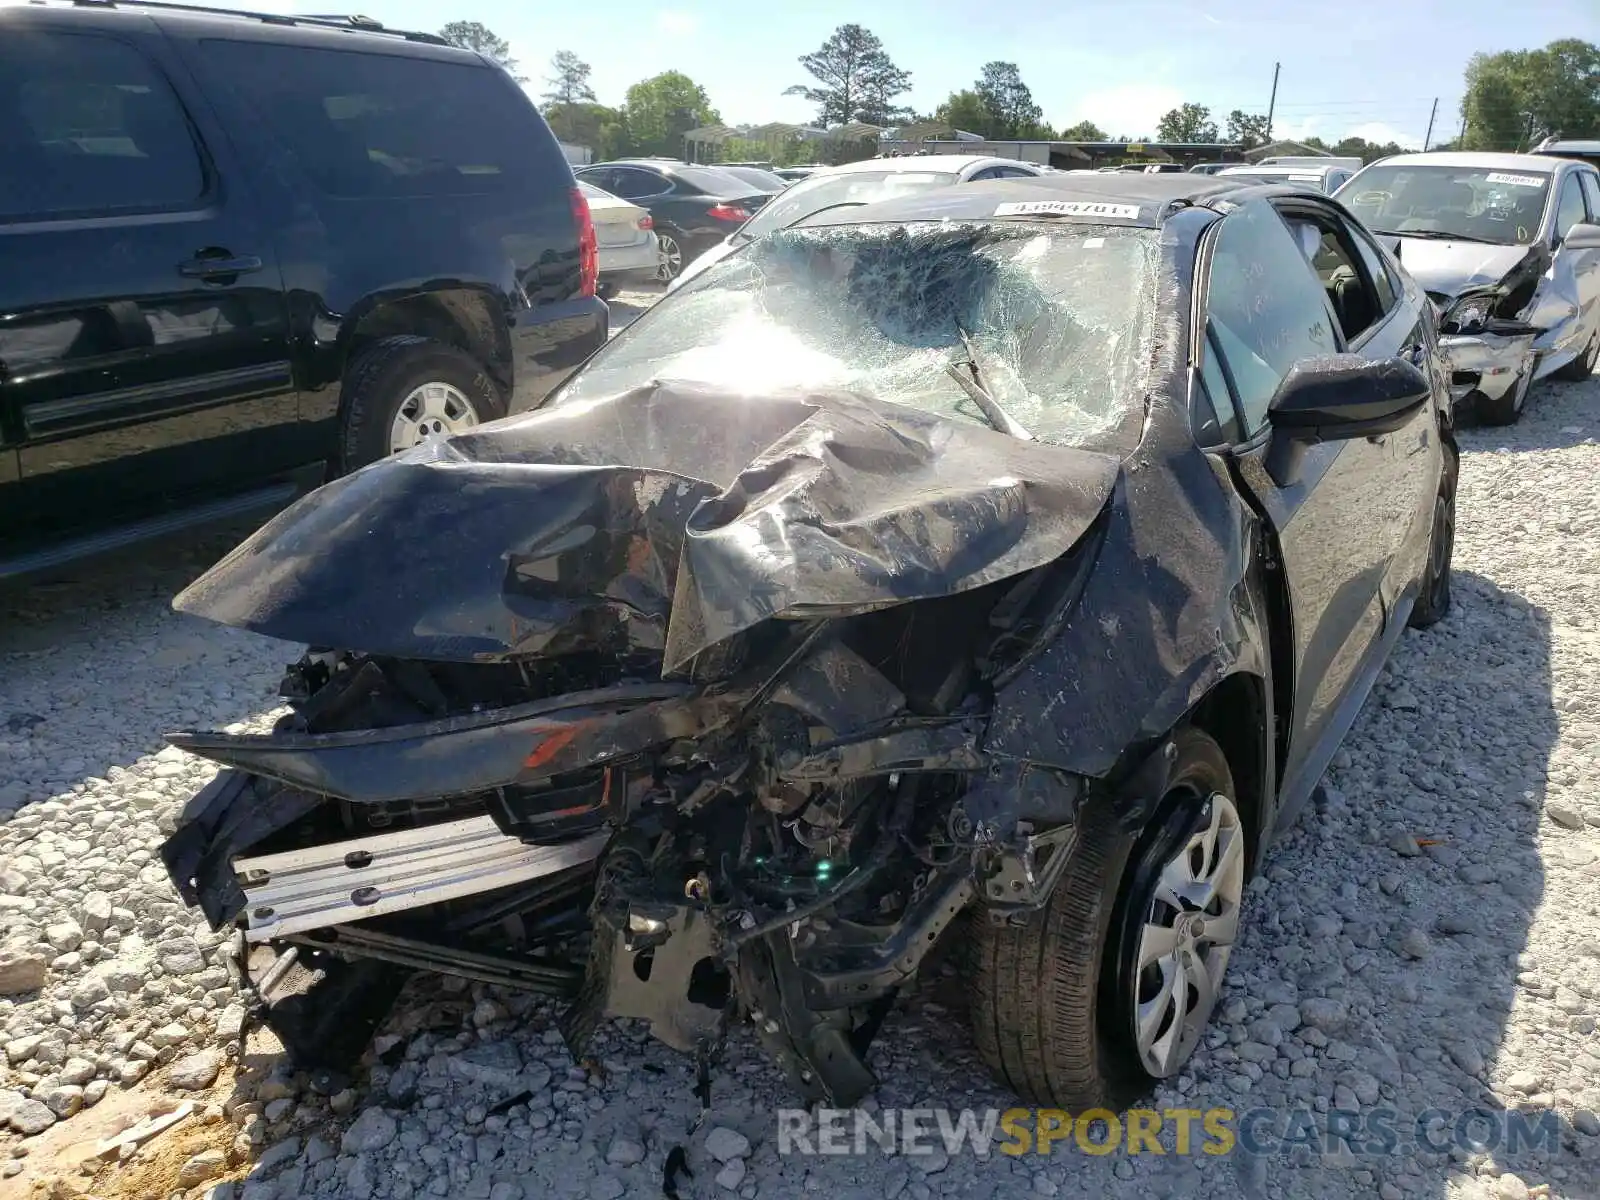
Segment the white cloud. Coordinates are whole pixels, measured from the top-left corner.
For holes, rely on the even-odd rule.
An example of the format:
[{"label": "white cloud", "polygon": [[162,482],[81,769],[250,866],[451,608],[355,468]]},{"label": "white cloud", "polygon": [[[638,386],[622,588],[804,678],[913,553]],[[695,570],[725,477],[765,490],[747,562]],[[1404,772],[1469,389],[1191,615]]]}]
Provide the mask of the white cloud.
[{"label": "white cloud", "polygon": [[1162,85],[1126,85],[1086,94],[1078,102],[1062,125],[1070,125],[1082,120],[1092,121],[1111,136],[1154,136],[1158,122],[1163,115],[1184,102],[1184,96],[1178,89]]},{"label": "white cloud", "polygon": [[699,18],[694,14],[676,10],[663,10],[657,15],[656,24],[659,31],[675,36],[686,36],[696,31],[699,25]]},{"label": "white cloud", "polygon": [[1421,149],[1422,137],[1414,133],[1404,132],[1382,122],[1367,122],[1348,129],[1343,136],[1360,137],[1370,142],[1379,144],[1396,143],[1407,149]]}]

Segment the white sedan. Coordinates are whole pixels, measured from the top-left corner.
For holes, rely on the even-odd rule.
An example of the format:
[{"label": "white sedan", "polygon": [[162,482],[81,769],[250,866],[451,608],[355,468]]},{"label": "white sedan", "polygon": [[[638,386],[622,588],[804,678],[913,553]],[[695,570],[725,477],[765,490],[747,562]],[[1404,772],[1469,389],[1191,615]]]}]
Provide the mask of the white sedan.
[{"label": "white sedan", "polygon": [[629,284],[640,285],[659,281],[660,253],[651,215],[643,208],[583,181],[577,183],[588,202],[598,245],[600,293],[603,298],[613,295],[619,287]]},{"label": "white sedan", "polygon": [[764,234],[787,227],[821,210],[873,203],[964,182],[1019,176],[1039,176],[1050,170],[1046,166],[1016,160],[976,155],[932,155],[868,160],[819,169],[782,191],[735,232],[688,264],[667,289],[672,292],[714,264]]}]

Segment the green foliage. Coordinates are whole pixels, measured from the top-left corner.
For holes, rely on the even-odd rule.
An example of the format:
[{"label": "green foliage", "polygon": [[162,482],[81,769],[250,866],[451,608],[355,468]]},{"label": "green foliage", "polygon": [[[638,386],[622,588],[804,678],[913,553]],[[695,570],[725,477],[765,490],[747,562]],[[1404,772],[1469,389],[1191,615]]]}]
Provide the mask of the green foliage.
[{"label": "green foliage", "polygon": [[799,62],[817,81],[816,85],[795,85],[784,90],[784,95],[800,95],[818,106],[818,122],[826,128],[858,121],[889,126],[912,115],[909,109],[893,102],[910,88],[911,73],[896,67],[876,35],[858,24],[841,25],[815,52],[801,56]]},{"label": "green foliage", "polygon": [[622,153],[621,147],[625,134],[624,116],[622,112],[597,103],[558,104],[549,105],[543,109],[543,114],[551,128],[563,142],[590,147],[597,161]]},{"label": "green foliage", "polygon": [[992,116],[983,96],[970,88],[952,93],[934,114],[934,121],[963,131],[988,135],[988,129]]},{"label": "green foliage", "polygon": [[554,106],[573,106],[581,104],[595,104],[596,96],[590,81],[591,67],[571,51],[562,50],[556,52],[551,61],[551,74],[545,78],[549,88],[543,98],[547,104]]},{"label": "green foliage", "polygon": [[1003,139],[1047,139],[1053,137],[1053,131],[1042,123],[1042,110],[1034,100],[1015,63],[993,60],[985,65],[974,89],[990,117],[986,136]]},{"label": "green foliage", "polygon": [[1462,112],[1466,125],[1464,149],[1511,151],[1529,148],[1549,134],[1572,138],[1600,136],[1600,45],[1576,39],[1561,39],[1541,49],[1473,55],[1466,69]]},{"label": "green foliage", "polygon": [[1247,149],[1264,144],[1269,140],[1268,118],[1262,114],[1248,114],[1238,108],[1230,112],[1226,119],[1226,141],[1241,144]]},{"label": "green foliage", "polygon": [[439,35],[453,45],[480,53],[507,70],[519,83],[526,82],[526,77],[517,73],[517,60],[512,56],[509,43],[479,22],[458,20],[447,24],[439,30]]},{"label": "green foliage", "polygon": [[1178,108],[1171,110],[1161,117],[1158,124],[1156,140],[1162,142],[1215,142],[1220,140],[1216,124],[1211,119],[1209,107],[1194,103],[1185,103]]},{"label": "green foliage", "polygon": [[1105,142],[1111,140],[1105,131],[1091,121],[1083,120],[1071,126],[1065,127],[1058,134],[1059,139],[1065,141],[1092,142]]},{"label": "green foliage", "polygon": [[683,152],[683,135],[691,129],[719,123],[721,119],[703,88],[681,72],[668,71],[630,86],[623,106],[619,145],[610,154],[680,156]]}]

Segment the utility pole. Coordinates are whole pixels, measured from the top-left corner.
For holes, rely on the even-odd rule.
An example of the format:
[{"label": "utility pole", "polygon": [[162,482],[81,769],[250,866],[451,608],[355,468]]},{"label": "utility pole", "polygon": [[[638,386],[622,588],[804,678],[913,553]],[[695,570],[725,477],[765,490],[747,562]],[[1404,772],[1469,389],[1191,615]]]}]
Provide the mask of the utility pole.
[{"label": "utility pole", "polygon": [[1438,101],[1437,96],[1433,101],[1426,134],[1425,133],[1424,144],[1422,148],[1425,153],[1428,150],[1431,143],[1431,135],[1437,111]]},{"label": "utility pole", "polygon": [[1275,99],[1279,81],[1280,63],[1275,62],[1271,94],[1269,101],[1269,110],[1267,115],[1266,132],[1265,136],[1269,143],[1272,139],[1272,130],[1275,107]]},{"label": "utility pole", "polygon": [[1463,102],[1462,109],[1462,116],[1460,130],[1457,143],[1457,149],[1464,149],[1464,144],[1465,136],[1468,126],[1468,119],[1465,102]]}]

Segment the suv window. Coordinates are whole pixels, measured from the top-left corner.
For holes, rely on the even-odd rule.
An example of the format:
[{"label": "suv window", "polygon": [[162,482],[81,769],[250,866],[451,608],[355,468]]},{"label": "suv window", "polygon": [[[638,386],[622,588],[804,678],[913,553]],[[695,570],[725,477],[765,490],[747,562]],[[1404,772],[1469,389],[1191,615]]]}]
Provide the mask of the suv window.
[{"label": "suv window", "polygon": [[539,134],[531,105],[505,74],[494,68],[407,56],[209,38],[202,43],[206,69],[263,119],[318,189],[336,197],[362,197],[485,194],[536,186],[549,149]]},{"label": "suv window", "polygon": [[1562,185],[1557,213],[1555,234],[1558,239],[1564,239],[1567,233],[1573,225],[1584,222],[1586,218],[1585,204],[1582,191],[1576,173],[1568,175]]},{"label": "suv window", "polygon": [[1340,349],[1328,301],[1306,255],[1269,203],[1253,199],[1222,220],[1213,247],[1207,298],[1207,323],[1238,401],[1248,438],[1265,424],[1268,407],[1278,385],[1293,364],[1307,357],[1337,353]]},{"label": "suv window", "polygon": [[130,45],[103,37],[26,31],[6,35],[0,46],[0,219],[179,208],[197,202],[206,188],[205,172],[181,102],[156,67]]}]

